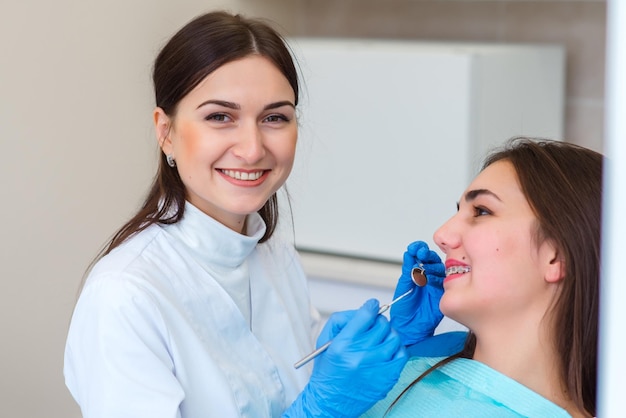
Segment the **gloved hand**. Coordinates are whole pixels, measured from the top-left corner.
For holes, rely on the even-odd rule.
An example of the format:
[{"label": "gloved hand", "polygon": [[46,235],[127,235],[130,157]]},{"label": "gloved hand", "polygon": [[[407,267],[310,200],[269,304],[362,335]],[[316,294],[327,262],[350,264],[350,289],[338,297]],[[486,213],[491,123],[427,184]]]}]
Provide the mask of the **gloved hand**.
[{"label": "gloved hand", "polygon": [[[433,335],[435,329],[444,317],[438,306],[443,293],[443,280],[445,276],[445,267],[437,253],[429,249],[427,244],[422,241],[415,241],[408,246],[403,258],[402,274],[398,281],[394,296],[394,299],[411,289],[416,288],[409,295],[392,305],[390,313],[391,324],[401,337],[407,347]],[[416,286],[412,280],[411,273],[413,267],[422,267],[429,283],[422,287]]]},{"label": "gloved hand", "polygon": [[318,417],[339,418],[358,417],[384,397],[397,381],[402,370],[408,359],[405,349],[400,338],[392,329],[386,317],[378,315],[379,305],[378,300],[370,299],[358,310],[340,312],[332,314],[317,340],[318,347],[333,339],[332,343],[327,350],[315,359],[312,375],[309,382],[301,394],[282,417]]}]

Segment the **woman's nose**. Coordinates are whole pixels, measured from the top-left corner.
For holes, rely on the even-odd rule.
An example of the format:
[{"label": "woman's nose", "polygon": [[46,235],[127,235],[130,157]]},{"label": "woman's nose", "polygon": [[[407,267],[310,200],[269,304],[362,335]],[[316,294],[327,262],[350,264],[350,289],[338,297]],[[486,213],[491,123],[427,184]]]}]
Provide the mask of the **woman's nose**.
[{"label": "woman's nose", "polygon": [[251,123],[243,126],[238,134],[237,142],[233,148],[233,153],[239,158],[250,164],[256,163],[264,157],[266,153],[262,132],[256,124]]},{"label": "woman's nose", "polygon": [[456,248],[460,243],[460,236],[458,232],[455,228],[455,220],[456,216],[454,216],[437,229],[433,235],[433,239],[437,246],[446,254],[451,248]]}]

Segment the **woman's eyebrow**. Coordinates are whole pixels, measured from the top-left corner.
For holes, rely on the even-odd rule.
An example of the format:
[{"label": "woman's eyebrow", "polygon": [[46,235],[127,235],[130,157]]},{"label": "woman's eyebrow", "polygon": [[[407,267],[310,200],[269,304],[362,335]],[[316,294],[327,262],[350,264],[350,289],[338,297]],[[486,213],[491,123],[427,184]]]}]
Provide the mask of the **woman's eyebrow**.
[{"label": "woman's eyebrow", "polygon": [[[477,190],[472,190],[467,192],[465,195],[465,200],[468,204],[469,203],[477,198],[478,196],[483,195],[487,195],[492,196],[498,200],[498,202],[502,200],[494,193],[487,189],[475,189]],[[458,212],[460,208],[460,203],[458,202],[457,201],[456,207]]]},{"label": "woman's eyebrow", "polygon": [[[215,99],[211,99],[203,102],[197,106],[197,109],[209,104],[215,104],[224,107],[236,110],[240,110],[241,106],[236,103],[228,101]],[[264,106],[264,110],[268,110],[278,108],[284,106],[289,106],[295,109],[295,105],[291,101],[285,100],[284,101],[280,101],[268,104],[269,105]]]},{"label": "woman's eyebrow", "polygon": [[493,197],[499,201],[503,201],[498,197],[498,195],[491,191],[487,189],[474,189],[476,190],[471,190],[466,193],[465,196],[465,201],[469,203],[470,202],[476,199],[478,196],[483,195],[488,195]]},{"label": "woman's eyebrow", "polygon": [[223,100],[219,100],[211,99],[212,100],[207,100],[198,105],[197,108],[198,109],[206,105],[210,104],[214,104],[228,108],[238,110],[241,108],[240,105],[236,103]]},{"label": "woman's eyebrow", "polygon": [[264,107],[264,110],[268,110],[278,108],[284,106],[289,106],[293,108],[295,108],[295,103],[294,105],[291,101],[285,100],[284,101],[280,101],[272,103],[269,104]]}]

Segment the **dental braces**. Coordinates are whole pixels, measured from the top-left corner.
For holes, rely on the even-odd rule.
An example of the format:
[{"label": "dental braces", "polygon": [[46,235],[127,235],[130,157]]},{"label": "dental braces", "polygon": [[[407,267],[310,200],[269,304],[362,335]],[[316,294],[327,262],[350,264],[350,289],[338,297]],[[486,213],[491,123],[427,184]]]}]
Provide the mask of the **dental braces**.
[{"label": "dental braces", "polygon": [[471,267],[467,266],[453,266],[446,269],[446,275],[458,274],[463,273],[467,273],[471,271]]}]

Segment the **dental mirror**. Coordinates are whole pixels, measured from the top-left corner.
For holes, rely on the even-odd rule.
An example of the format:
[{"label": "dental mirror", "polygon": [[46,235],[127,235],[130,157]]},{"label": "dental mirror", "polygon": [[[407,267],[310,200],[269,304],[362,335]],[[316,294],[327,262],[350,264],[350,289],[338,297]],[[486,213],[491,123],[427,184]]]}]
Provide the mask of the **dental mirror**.
[{"label": "dental mirror", "polygon": [[422,287],[426,285],[428,281],[427,278],[425,274],[425,270],[420,263],[420,267],[413,267],[412,271],[411,272],[411,276],[412,280],[417,286]]}]

